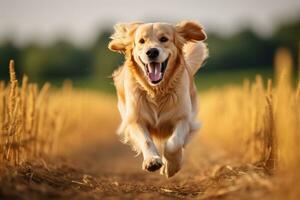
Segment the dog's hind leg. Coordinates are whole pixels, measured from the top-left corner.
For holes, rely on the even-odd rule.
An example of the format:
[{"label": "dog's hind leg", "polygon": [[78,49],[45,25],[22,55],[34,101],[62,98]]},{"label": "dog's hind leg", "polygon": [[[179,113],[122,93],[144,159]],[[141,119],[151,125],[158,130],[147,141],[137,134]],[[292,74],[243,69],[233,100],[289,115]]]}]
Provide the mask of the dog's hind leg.
[{"label": "dog's hind leg", "polygon": [[158,151],[153,142],[147,129],[145,128],[141,125],[137,123],[133,123],[128,125],[129,136],[132,141],[134,144],[135,148],[143,154],[143,162],[142,167],[144,170],[151,171],[151,172],[160,169],[163,164],[163,163],[159,155]]}]

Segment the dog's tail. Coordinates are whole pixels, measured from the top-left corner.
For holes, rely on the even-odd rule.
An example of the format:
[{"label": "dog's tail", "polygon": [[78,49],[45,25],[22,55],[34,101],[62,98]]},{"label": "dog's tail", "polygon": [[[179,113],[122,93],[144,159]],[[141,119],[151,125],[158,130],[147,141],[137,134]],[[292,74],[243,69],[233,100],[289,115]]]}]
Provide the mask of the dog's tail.
[{"label": "dog's tail", "polygon": [[205,43],[203,42],[189,42],[183,46],[183,53],[185,61],[192,75],[195,75],[198,70],[199,70],[206,58],[208,58],[208,49]]}]

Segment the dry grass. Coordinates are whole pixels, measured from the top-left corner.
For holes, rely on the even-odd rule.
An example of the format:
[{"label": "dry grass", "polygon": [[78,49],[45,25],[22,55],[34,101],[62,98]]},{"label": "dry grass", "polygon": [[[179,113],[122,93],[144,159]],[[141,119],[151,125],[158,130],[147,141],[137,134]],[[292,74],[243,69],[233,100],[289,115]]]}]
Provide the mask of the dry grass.
[{"label": "dry grass", "polygon": [[276,83],[275,84],[270,80],[265,81],[258,75],[254,83],[245,80],[243,87],[236,87],[232,86],[221,89],[213,90],[201,96],[202,102],[200,117],[204,123],[202,131],[203,138],[215,145],[220,146],[231,153],[233,157],[237,156],[239,163],[252,164],[263,167],[271,174],[275,174],[275,181],[279,184],[274,184],[281,192],[275,193],[280,200],[283,194],[286,199],[295,199],[298,190],[291,186],[299,183],[300,151],[299,147],[300,141],[300,81],[295,89],[292,83],[292,60],[291,55],[288,49],[279,49],[275,56]]},{"label": "dry grass", "polygon": [[[270,80],[264,80],[258,74],[253,84],[246,79],[243,86],[230,86],[220,89],[211,90],[201,95],[201,111],[199,117],[204,125],[201,131],[201,138],[206,143],[223,149],[230,155],[235,158],[239,166],[256,166],[264,169],[268,175],[273,174],[272,184],[251,172],[245,183],[247,187],[249,180],[255,180],[255,184],[267,185],[269,188],[276,189],[274,193],[279,199],[283,195],[289,199],[295,199],[299,194],[296,189],[290,186],[299,184],[300,150],[299,146],[300,140],[300,81],[295,89],[292,83],[292,59],[288,49],[279,49],[275,56],[275,65],[276,77],[274,77],[275,83]],[[13,61],[10,66],[10,84],[6,87],[3,81],[0,85],[0,154],[2,162],[18,165],[24,161],[45,155],[50,155],[62,151],[66,152],[66,146],[61,143],[66,140],[73,145],[81,145],[88,134],[89,138],[88,142],[92,141],[91,136],[106,131],[100,136],[107,137],[114,133],[119,120],[116,109],[116,98],[92,92],[73,90],[70,82],[66,81],[62,89],[56,90],[50,90],[50,84],[46,83],[40,90],[36,84],[28,83],[28,77],[24,76],[20,86],[16,78]],[[212,192],[213,197],[216,193],[222,195],[227,192],[240,190],[241,185],[236,185],[229,188]],[[228,171],[238,173],[238,168],[232,169]]]},{"label": "dry grass", "polygon": [[63,148],[58,148],[63,145],[63,137],[72,137],[68,143],[78,143],[84,134],[97,131],[99,127],[104,127],[104,129],[113,132],[114,128],[114,124],[110,123],[108,128],[106,123],[108,119],[102,113],[114,112],[111,105],[115,101],[112,97],[96,93],[79,91],[74,92],[70,81],[66,81],[60,90],[50,90],[50,83],[45,83],[40,90],[37,84],[29,83],[26,76],[23,77],[21,85],[19,85],[14,68],[14,63],[12,60],[9,65],[10,73],[10,82],[6,87],[4,81],[0,82],[0,158],[2,163],[18,165],[24,161],[47,155],[53,155],[60,151],[67,151]]}]

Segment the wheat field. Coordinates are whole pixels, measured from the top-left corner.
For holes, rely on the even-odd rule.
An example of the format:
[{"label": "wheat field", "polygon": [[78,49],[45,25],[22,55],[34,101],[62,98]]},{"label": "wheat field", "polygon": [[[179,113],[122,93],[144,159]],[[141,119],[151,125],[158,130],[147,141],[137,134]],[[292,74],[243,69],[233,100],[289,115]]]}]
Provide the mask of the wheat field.
[{"label": "wheat field", "polygon": [[[293,66],[291,55],[288,49],[278,49],[275,58],[275,76],[273,80],[265,80],[258,74],[254,82],[245,79],[243,86],[225,86],[221,88],[212,89],[200,95],[200,108],[199,119],[203,122],[203,127],[200,131],[202,140],[206,143],[222,149],[237,159],[239,165],[250,165],[262,167],[266,170],[268,177],[265,183],[271,189],[273,197],[289,199],[295,199],[300,194],[295,186],[299,183],[300,151],[300,82],[294,85]],[[49,83],[44,84],[40,89],[37,84],[29,82],[27,76],[23,77],[21,83],[16,77],[13,60],[9,63],[10,75],[10,83],[0,82],[0,147],[1,167],[12,166],[17,167],[29,160],[69,153],[77,146],[83,144],[85,138],[98,134],[100,129],[103,134],[99,137],[102,139],[112,137],[117,127],[119,119],[116,107],[116,100],[114,96],[102,94],[94,91],[84,91],[73,88],[71,81],[66,81],[62,88],[51,88]],[[72,148],[67,148],[66,143],[72,143]]]},{"label": "wheat field", "polygon": [[[0,154],[2,163],[5,164],[19,165],[23,162],[29,159],[33,159],[41,156],[54,155],[65,149],[59,147],[63,138],[71,136],[78,138],[82,137],[82,134],[96,129],[99,125],[105,129],[113,132],[115,123],[107,127],[105,121],[107,118],[102,114],[110,111],[111,103],[115,101],[111,96],[85,91],[78,91],[74,92],[70,81],[65,81],[61,89],[52,89],[50,84],[46,83],[39,89],[37,84],[29,82],[28,77],[24,76],[21,83],[17,80],[14,68],[14,60],[9,63],[10,77],[10,81],[6,86],[4,81],[0,82],[0,97],[1,101],[0,106],[1,113],[0,124],[1,130],[0,145],[1,149]],[[113,115],[109,120],[114,120]]]},{"label": "wheat field", "polygon": [[228,87],[221,90],[218,89],[208,92],[202,96],[200,117],[204,123],[204,127],[202,133],[207,140],[212,144],[219,145],[234,155],[238,155],[239,161],[245,164],[253,163],[257,166],[262,166],[271,174],[274,179],[271,185],[275,191],[274,198],[281,199],[298,199],[299,193],[295,186],[299,184],[300,148],[299,149],[300,137],[300,81],[296,86],[293,84],[292,59],[289,50],[284,48],[278,50],[275,56],[275,83],[271,80],[263,80],[261,76],[257,75],[253,84],[246,79],[242,87]]}]

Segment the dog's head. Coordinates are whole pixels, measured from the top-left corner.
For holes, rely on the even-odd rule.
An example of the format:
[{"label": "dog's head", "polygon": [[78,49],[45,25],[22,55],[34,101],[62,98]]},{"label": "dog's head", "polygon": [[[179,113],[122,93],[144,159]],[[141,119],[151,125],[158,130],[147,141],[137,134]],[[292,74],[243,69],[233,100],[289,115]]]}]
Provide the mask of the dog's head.
[{"label": "dog's head", "polygon": [[191,21],[184,21],[174,26],[174,25],[163,23],[145,23],[137,22],[126,24],[117,24],[115,27],[115,33],[111,36],[112,40],[109,44],[109,49],[113,51],[124,53],[133,58],[139,69],[138,70],[142,71],[149,84],[152,86],[158,86],[165,78],[169,76],[176,66],[176,62],[181,55],[182,57],[182,48],[184,43],[194,41],[201,41],[206,39],[206,35],[201,25]]}]

